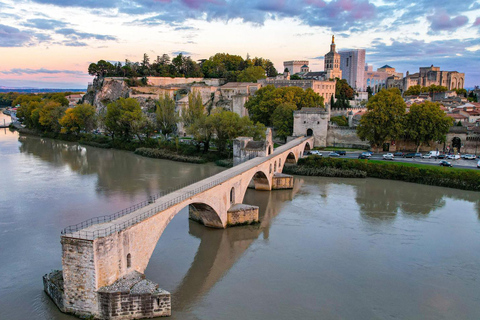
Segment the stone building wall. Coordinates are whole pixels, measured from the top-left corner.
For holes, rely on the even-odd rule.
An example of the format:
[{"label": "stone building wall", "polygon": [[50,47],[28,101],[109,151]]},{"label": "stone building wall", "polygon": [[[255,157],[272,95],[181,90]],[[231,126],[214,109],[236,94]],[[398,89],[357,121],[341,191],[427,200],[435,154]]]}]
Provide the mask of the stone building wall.
[{"label": "stone building wall", "polygon": [[362,141],[357,135],[355,128],[341,127],[337,127],[329,126],[327,136],[327,146],[333,146],[343,148],[355,148],[364,149],[370,147],[368,141]]},{"label": "stone building wall", "polygon": [[314,138],[314,147],[327,147],[327,135],[328,123],[330,119],[329,111],[319,108],[301,108],[303,109],[294,112],[294,123],[293,136],[307,136],[312,135]]}]

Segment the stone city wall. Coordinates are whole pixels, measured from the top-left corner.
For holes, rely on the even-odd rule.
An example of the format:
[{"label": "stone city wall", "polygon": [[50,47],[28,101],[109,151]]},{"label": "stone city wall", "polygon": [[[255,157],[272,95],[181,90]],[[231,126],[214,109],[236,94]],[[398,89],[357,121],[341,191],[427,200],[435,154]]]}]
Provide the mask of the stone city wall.
[{"label": "stone city wall", "polygon": [[343,127],[339,127],[329,126],[328,128],[327,141],[327,145],[330,146],[344,148],[353,148],[366,149],[370,147],[368,141],[362,141],[357,135],[355,128]]}]

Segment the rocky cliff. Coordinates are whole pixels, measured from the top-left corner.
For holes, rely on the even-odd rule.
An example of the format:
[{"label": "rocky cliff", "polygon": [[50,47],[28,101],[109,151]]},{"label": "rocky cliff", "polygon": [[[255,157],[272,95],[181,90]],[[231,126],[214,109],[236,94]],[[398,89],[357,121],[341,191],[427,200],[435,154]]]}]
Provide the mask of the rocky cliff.
[{"label": "rocky cliff", "polygon": [[131,96],[132,90],[128,86],[123,80],[111,79],[96,78],[91,86],[90,84],[87,92],[83,98],[82,103],[88,103],[96,107],[97,111],[101,111],[105,108],[108,103],[115,101],[120,98],[127,98]]}]

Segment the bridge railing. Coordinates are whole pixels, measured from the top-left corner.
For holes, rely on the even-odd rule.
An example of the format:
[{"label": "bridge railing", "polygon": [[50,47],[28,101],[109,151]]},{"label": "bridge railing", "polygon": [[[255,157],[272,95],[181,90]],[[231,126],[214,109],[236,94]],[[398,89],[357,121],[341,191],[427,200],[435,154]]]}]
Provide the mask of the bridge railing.
[{"label": "bridge railing", "polygon": [[[238,169],[234,171],[230,171],[228,175],[210,182],[185,193],[159,205],[150,209],[149,210],[126,221],[106,228],[93,231],[85,231],[83,230],[93,225],[110,222],[147,206],[156,202],[156,200],[169,194],[184,188],[202,180],[198,180],[188,183],[186,183],[149,197],[148,199],[113,214],[92,218],[78,224],[67,227],[61,231],[62,235],[70,234],[74,237],[83,239],[92,240],[99,237],[104,237],[127,228],[175,205],[199,193],[209,189],[226,181],[239,174],[243,173],[245,170],[241,164]],[[266,157],[267,159],[276,156],[275,153]],[[286,146],[277,148],[280,150]]]},{"label": "bridge railing", "polygon": [[[145,212],[119,224],[116,224],[106,228],[93,231],[86,231],[82,230],[92,225],[111,221],[144,207],[152,203],[161,196],[157,195],[150,199],[158,198],[152,201],[148,200],[135,205],[111,215],[94,218],[88,220],[73,226],[70,226],[61,231],[61,235],[72,234],[74,238],[90,240],[100,237],[104,237],[119,231],[123,230],[144,220],[181,202],[182,202],[195,195],[222,183],[229,179],[229,177],[217,179],[187,192],[161,204],[152,208]],[[177,190],[183,188],[183,187],[175,189]]]}]

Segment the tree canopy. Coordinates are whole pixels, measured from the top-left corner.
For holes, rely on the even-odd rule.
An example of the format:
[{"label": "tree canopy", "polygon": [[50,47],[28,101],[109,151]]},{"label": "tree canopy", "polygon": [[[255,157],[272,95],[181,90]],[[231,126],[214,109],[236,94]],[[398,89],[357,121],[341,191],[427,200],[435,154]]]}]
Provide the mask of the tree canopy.
[{"label": "tree canopy", "polygon": [[405,96],[416,95],[420,95],[421,93],[425,93],[427,92],[431,94],[439,92],[444,92],[448,90],[448,88],[446,87],[432,84],[431,86],[425,87],[418,85],[410,86],[404,93]]},{"label": "tree canopy", "polygon": [[414,104],[410,107],[410,111],[405,115],[405,131],[407,139],[413,141],[417,147],[417,152],[422,144],[428,144],[432,141],[444,141],[449,129],[453,124],[453,120],[450,118],[443,112],[438,104],[432,102],[426,101],[421,104]]},{"label": "tree canopy", "polygon": [[383,89],[369,100],[366,106],[368,111],[363,115],[357,128],[357,135],[363,140],[368,140],[373,147],[380,148],[387,140],[396,140],[404,134],[403,122],[406,109],[406,105],[398,89],[394,88]]},{"label": "tree canopy", "polygon": [[271,121],[274,128],[275,128],[276,136],[282,139],[286,140],[287,137],[292,135],[293,131],[293,120],[294,122],[293,112],[298,109],[295,104],[287,102],[288,103],[283,103],[278,106],[274,111],[271,117]]},{"label": "tree canopy", "polygon": [[306,91],[299,87],[288,87],[276,88],[272,85],[268,85],[258,90],[253,97],[250,98],[245,105],[249,112],[250,118],[255,122],[259,122],[267,126],[272,126],[272,121],[271,117],[277,107],[284,103],[291,103],[296,106],[296,111],[304,107],[324,107],[324,102],[322,97],[309,88]]}]

